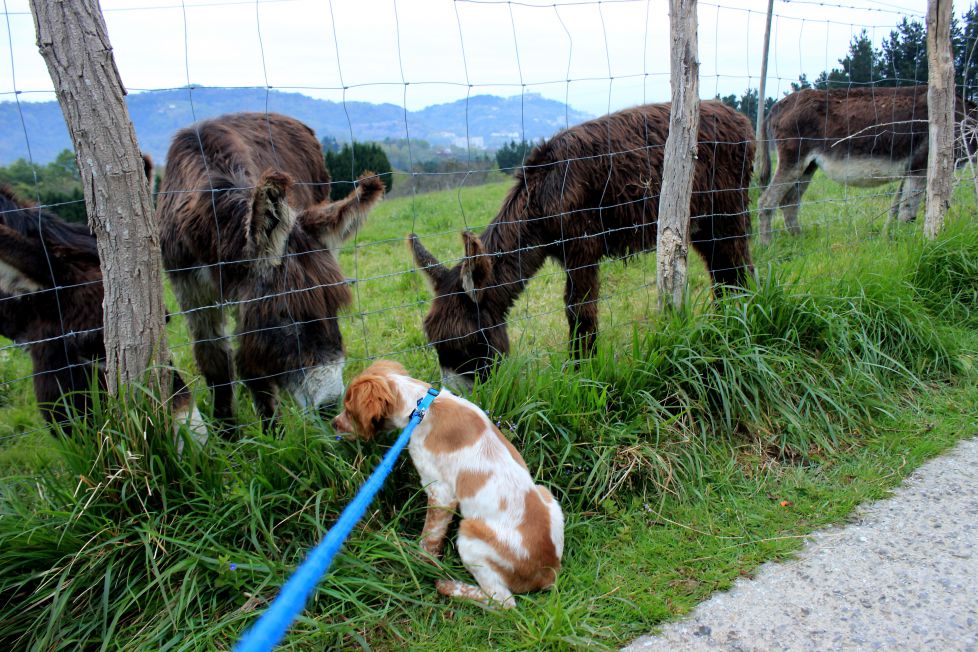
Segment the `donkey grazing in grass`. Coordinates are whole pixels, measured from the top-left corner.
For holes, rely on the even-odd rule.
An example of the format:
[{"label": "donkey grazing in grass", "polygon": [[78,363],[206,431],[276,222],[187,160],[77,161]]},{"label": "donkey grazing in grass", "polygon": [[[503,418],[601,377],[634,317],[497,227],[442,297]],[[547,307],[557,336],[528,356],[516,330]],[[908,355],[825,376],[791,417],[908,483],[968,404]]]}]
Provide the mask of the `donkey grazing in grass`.
[{"label": "donkey grazing in grass", "polygon": [[[772,108],[766,124],[766,139],[777,146],[778,158],[776,173],[758,200],[761,241],[770,242],[772,216],[777,207],[782,209],[787,230],[795,235],[801,232],[797,217],[802,197],[818,168],[836,182],[863,187],[871,187],[900,180],[891,209],[891,217],[905,222],[915,219],[925,190],[929,142],[927,85],[899,87],[806,89],[795,92],[780,100]],[[975,118],[976,106],[969,101],[965,107],[958,96],[955,108],[955,122],[958,127],[966,117]],[[770,152],[766,144],[761,149],[761,184],[768,184],[771,174]]]},{"label": "donkey grazing in grass", "polygon": [[267,426],[275,412],[279,387],[290,392],[302,406],[315,406],[342,398],[343,347],[337,314],[352,298],[335,256],[341,243],[361,224],[372,206],[383,197],[384,183],[369,172],[360,177],[357,188],[341,201],[329,201],[330,178],[319,142],[310,128],[295,119],[276,114],[240,113],[201,122],[177,133],[170,148],[158,202],[163,258],[179,302],[186,313],[198,366],[214,393],[214,416],[224,420],[233,419],[232,356],[224,330],[225,304],[236,305],[238,349],[234,360],[237,372],[253,396],[258,412]]},{"label": "donkey grazing in grass", "polygon": [[[0,334],[26,347],[33,363],[33,380],[36,398],[43,415],[50,424],[67,424],[70,411],[82,416],[91,410],[90,388],[93,380],[105,388],[103,325],[103,285],[96,239],[86,225],[65,222],[53,214],[18,198],[9,188],[0,187]],[[206,430],[183,379],[174,371],[170,405],[176,418],[175,425],[188,419],[191,430],[200,441],[206,436]]]},{"label": "donkey grazing in grass", "polygon": [[[424,321],[425,334],[437,351],[445,382],[469,387],[475,374],[486,377],[495,356],[509,353],[506,316],[528,281],[550,257],[566,271],[565,308],[571,335],[571,354],[576,357],[592,352],[598,326],[599,262],[602,258],[652,250],[656,246],[658,201],[661,184],[664,144],[668,135],[670,107],[668,103],[641,106],[611,114],[565,130],[532,149],[497,215],[480,237],[468,232],[462,234],[466,258],[450,270],[439,263],[412,233],[408,238],[417,266],[426,273],[436,296]],[[691,208],[690,233],[693,247],[704,258],[716,285],[739,285],[752,270],[748,241],[750,226],[748,191],[755,145],[750,123],[744,116],[719,102],[702,102]]]}]

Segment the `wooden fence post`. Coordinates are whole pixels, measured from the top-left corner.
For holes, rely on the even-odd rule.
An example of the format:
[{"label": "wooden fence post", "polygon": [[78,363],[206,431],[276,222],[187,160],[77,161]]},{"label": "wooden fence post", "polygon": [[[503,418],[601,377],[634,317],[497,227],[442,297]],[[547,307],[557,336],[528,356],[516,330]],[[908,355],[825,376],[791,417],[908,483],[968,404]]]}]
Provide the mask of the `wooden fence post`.
[{"label": "wooden fence post", "polygon": [[657,275],[658,303],[660,310],[667,305],[677,309],[682,305],[686,291],[687,259],[689,244],[690,201],[696,155],[699,115],[696,0],[670,0],[671,68],[671,86],[672,96],[669,131],[665,146],[658,216],[657,243]]},{"label": "wooden fence post", "polygon": [[[768,4],[762,56],[761,76],[759,81],[758,102],[756,121],[755,140],[757,147],[767,147],[771,145],[764,140],[764,125],[766,98],[766,82],[768,66],[771,29],[772,24],[774,0],[769,0]],[[762,164],[763,156],[757,155],[754,162],[754,173],[759,175]]]},{"label": "wooden fence post", "polygon": [[106,374],[109,391],[117,394],[120,384],[143,380],[145,370],[154,363],[167,362],[160,244],[150,193],[135,134],[124,99],[125,92],[115,64],[107,30],[97,0],[30,0],[40,52],[46,63],[74,145],[91,227],[97,238],[104,286],[104,337],[106,352]]},{"label": "wooden fence post", "polygon": [[927,24],[928,82],[929,150],[927,174],[927,190],[924,235],[932,240],[942,230],[945,216],[949,206],[955,178],[954,135],[954,106],[955,102],[954,69],[950,39],[950,27],[952,15],[952,0],[928,0]]}]

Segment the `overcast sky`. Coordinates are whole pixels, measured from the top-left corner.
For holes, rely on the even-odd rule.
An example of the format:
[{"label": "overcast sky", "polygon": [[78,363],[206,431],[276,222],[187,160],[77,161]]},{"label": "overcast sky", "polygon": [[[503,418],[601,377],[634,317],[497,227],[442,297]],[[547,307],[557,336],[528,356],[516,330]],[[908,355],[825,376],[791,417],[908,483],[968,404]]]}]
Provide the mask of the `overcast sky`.
[{"label": "overcast sky", "polygon": [[[518,95],[522,90],[569,102],[575,108],[597,114],[646,101],[668,100],[669,52],[667,0],[562,0],[506,2],[495,0],[197,0],[101,0],[119,71],[130,93],[185,85],[270,87],[326,99],[389,102],[415,109],[476,94]],[[775,0],[768,96],[779,96],[802,71],[812,77],[838,63],[854,34],[865,28],[877,45],[904,16],[922,18],[927,0]],[[738,92],[759,83],[766,0],[721,0],[698,4],[701,97]],[[1,0],[6,25],[0,25],[0,101],[53,100],[51,81],[36,46],[34,28],[27,0]]]}]

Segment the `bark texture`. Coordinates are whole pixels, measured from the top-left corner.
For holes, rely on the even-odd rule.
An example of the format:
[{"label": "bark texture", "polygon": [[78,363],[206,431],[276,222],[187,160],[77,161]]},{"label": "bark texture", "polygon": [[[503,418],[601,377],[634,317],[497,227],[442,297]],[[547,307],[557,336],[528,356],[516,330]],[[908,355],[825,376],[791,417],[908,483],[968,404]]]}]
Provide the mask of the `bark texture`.
[{"label": "bark texture", "polygon": [[97,238],[104,288],[104,334],[108,390],[116,394],[121,384],[142,380],[147,367],[167,359],[159,233],[154,220],[150,192],[131,120],[124,99],[126,93],[117,70],[105,24],[97,0],[30,0],[39,49],[48,67],[75,149],[91,227]]},{"label": "bark texture", "polygon": [[[758,145],[766,148],[770,145],[764,141],[764,131],[766,95],[766,83],[769,55],[771,29],[773,14],[773,0],[769,0],[768,4],[763,48],[761,74],[759,85],[757,114],[756,121],[755,140]],[[763,158],[759,157],[755,159],[755,173],[759,175]]]},{"label": "bark texture", "polygon": [[686,289],[690,207],[699,120],[696,0],[670,0],[671,68],[672,107],[664,155],[662,188],[659,204],[657,246],[657,284],[660,309],[667,305],[677,308],[682,305]]},{"label": "bark texture", "polygon": [[950,29],[952,14],[952,0],[928,0],[927,31],[928,68],[929,146],[930,154],[927,171],[927,193],[924,235],[932,240],[943,229],[944,219],[948,209],[955,177],[954,154],[954,67],[951,50]]}]

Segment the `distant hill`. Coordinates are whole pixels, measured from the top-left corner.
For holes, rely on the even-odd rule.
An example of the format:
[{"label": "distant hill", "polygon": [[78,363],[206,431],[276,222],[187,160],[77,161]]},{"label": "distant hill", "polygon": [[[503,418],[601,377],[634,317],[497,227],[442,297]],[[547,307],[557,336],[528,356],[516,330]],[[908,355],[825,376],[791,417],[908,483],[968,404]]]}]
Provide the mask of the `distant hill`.
[{"label": "distant hill", "polygon": [[[257,89],[190,88],[134,93],[127,98],[141,147],[162,163],[174,131],[198,120],[236,111],[274,111],[292,116],[311,126],[320,138],[332,136],[342,143],[354,138],[359,141],[380,141],[386,138],[405,138],[405,110],[398,105],[355,102],[340,103],[314,99],[301,94]],[[523,137],[533,140],[549,136],[561,128],[588,120],[591,116],[535,94],[507,98],[483,95],[407,113],[410,138],[426,140],[433,144],[465,146],[467,132],[473,147],[494,149],[509,141]],[[42,103],[0,103],[0,124],[6,125],[0,134],[0,165],[6,165],[20,158],[28,158],[27,135],[32,161],[43,164],[53,160],[60,151],[72,147],[57,101]]]}]

